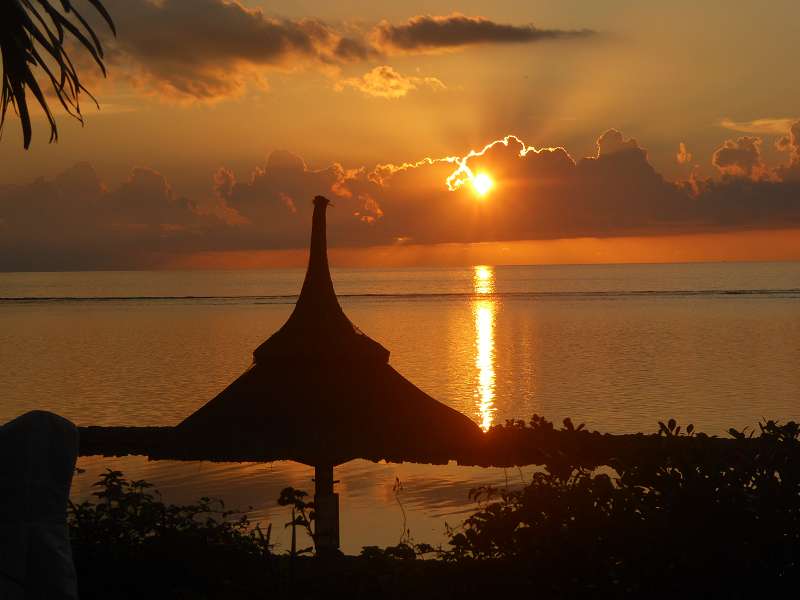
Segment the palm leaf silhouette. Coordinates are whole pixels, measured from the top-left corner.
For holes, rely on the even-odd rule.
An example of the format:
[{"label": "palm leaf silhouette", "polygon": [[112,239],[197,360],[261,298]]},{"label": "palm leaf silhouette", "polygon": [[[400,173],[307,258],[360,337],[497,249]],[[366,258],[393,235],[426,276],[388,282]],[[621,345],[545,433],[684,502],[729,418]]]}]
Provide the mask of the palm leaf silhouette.
[{"label": "palm leaf silhouette", "polygon": [[[84,86],[66,48],[66,43],[71,40],[87,51],[105,76],[106,72],[102,46],[96,33],[80,12],[75,9],[73,0],[1,0],[0,5],[0,53],[2,57],[2,90],[0,94],[0,134],[3,128],[9,106],[13,107],[21,122],[24,147],[29,148],[32,135],[31,120],[27,93],[31,94],[43,111],[49,123],[51,142],[58,140],[57,123],[36,75],[37,70],[45,81],[49,81],[55,96],[67,113],[83,123],[80,105],[80,95],[82,91],[97,104],[96,100]],[[97,11],[115,35],[116,31],[112,18],[99,0],[84,0]]]}]

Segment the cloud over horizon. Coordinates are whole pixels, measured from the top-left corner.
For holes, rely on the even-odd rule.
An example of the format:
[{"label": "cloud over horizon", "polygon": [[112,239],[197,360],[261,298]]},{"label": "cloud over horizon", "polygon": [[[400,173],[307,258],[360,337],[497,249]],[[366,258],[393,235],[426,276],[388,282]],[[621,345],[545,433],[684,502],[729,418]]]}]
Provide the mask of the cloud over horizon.
[{"label": "cloud over horizon", "polygon": [[762,139],[754,136],[743,136],[733,140],[726,140],[723,145],[716,149],[712,157],[712,164],[724,175],[749,178],[753,180],[770,179],[772,175],[771,171],[764,162],[761,153]]},{"label": "cloud over horizon", "polygon": [[[213,173],[212,202],[200,205],[176,193],[162,174],[148,168],[135,168],[120,186],[106,187],[92,167],[84,162],[49,180],[39,179],[29,184],[0,186],[0,268],[7,270],[146,267],[161,264],[165,257],[210,251],[306,248],[313,195],[328,194],[336,206],[328,213],[331,245],[365,247],[405,242],[423,244],[552,239],[586,237],[594,238],[800,228],[800,121],[777,144],[790,157],[787,163],[769,167],[760,154],[761,140],[752,136],[724,141],[711,156],[720,176],[704,179],[693,176],[687,181],[669,181],[656,171],[640,143],[611,128],[598,137],[594,154],[577,160],[564,147],[533,147],[510,135],[460,156],[430,157],[408,163],[350,167],[337,163],[319,169],[309,167],[300,156],[277,150],[241,181],[225,167]],[[489,173],[496,185],[484,199],[478,199],[469,182],[470,173]]]},{"label": "cloud over horizon", "polygon": [[118,187],[110,189],[102,182],[90,163],[80,162],[50,180],[41,178],[27,185],[0,185],[0,270],[37,270],[83,268],[130,268],[151,265],[157,262],[156,254],[164,252],[179,252],[193,248],[198,239],[211,240],[228,226],[222,218],[202,211],[190,200],[176,194],[163,176],[152,169],[136,167]]},{"label": "cloud over horizon", "polygon": [[777,167],[777,174],[779,178],[785,181],[800,181],[800,119],[791,125],[791,127],[788,133],[775,142],[778,150],[789,153],[789,164]]}]

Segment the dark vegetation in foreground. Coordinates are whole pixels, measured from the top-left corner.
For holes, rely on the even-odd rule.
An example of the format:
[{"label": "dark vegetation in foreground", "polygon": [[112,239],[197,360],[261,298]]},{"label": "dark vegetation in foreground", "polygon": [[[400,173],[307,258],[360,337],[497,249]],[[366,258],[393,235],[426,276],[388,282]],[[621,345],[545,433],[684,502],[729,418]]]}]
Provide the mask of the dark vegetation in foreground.
[{"label": "dark vegetation in foreground", "polygon": [[[724,452],[718,450],[711,439],[671,422],[660,425],[658,462],[652,453],[642,453],[641,460],[607,461],[607,469],[592,470],[576,465],[569,452],[550,452],[543,470],[521,489],[476,488],[471,494],[477,503],[476,512],[451,531],[447,548],[434,548],[407,540],[391,548],[365,547],[360,556],[319,560],[311,556],[276,553],[270,542],[270,529],[253,528],[245,515],[224,510],[221,502],[204,499],[191,506],[165,505],[144,481],[126,481],[120,472],[108,471],[98,483],[97,501],[70,506],[69,519],[81,598],[264,598],[346,597],[350,598],[477,597],[493,593],[530,592],[540,597],[601,596],[762,597],[769,593],[798,594],[800,552],[800,427],[795,423],[763,422],[758,433],[733,431]],[[587,434],[567,420],[561,430],[536,415],[529,423],[508,422],[502,435],[545,437],[552,434],[574,441]],[[301,491],[286,488],[279,501],[291,510],[290,523],[313,530],[313,505]]]}]

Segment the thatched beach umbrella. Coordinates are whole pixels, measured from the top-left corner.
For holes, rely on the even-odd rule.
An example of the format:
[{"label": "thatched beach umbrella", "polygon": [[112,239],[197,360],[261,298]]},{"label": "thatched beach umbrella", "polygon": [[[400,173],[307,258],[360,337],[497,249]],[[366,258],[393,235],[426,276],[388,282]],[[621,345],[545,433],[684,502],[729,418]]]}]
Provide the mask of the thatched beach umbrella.
[{"label": "thatched beach umbrella", "polygon": [[305,280],[293,313],[283,326],[255,350],[253,365],[223,391],[177,426],[164,458],[228,460],[289,459],[315,466],[317,541],[318,549],[338,547],[338,501],[333,491],[333,466],[354,458],[397,461],[444,462],[469,454],[481,440],[481,431],[471,419],[437,401],[413,385],[388,364],[389,351],[352,324],[339,305],[329,273],[326,244],[326,198],[317,195],[314,201],[310,256]]}]

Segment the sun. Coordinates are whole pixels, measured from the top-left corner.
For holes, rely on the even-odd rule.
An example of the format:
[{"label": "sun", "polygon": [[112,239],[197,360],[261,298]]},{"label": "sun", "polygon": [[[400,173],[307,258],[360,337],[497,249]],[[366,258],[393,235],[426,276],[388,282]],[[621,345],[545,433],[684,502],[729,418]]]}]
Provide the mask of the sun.
[{"label": "sun", "polygon": [[474,189],[478,196],[482,197],[488,194],[490,190],[494,187],[494,183],[490,176],[485,173],[478,173],[472,178],[471,182]]}]

